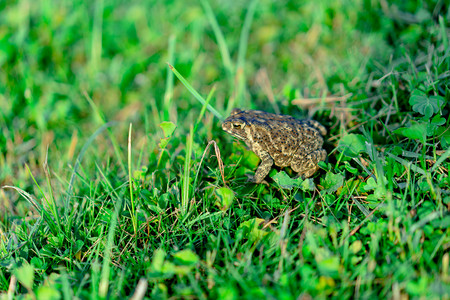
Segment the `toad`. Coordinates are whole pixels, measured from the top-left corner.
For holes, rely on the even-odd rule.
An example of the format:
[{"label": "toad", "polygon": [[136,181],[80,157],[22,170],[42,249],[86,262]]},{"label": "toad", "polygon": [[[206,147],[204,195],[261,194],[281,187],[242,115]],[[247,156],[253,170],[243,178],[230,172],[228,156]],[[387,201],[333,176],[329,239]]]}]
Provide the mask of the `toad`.
[{"label": "toad", "polygon": [[261,160],[254,176],[249,180],[260,184],[268,174],[273,164],[280,167],[290,167],[303,178],[311,177],[318,169],[318,163],[325,160],[327,153],[322,147],[323,143],[323,137],[327,132],[326,128],[316,121],[312,120],[300,120],[288,115],[279,115],[256,110],[248,110],[234,109],[231,114],[222,124],[222,129],[238,139],[242,140]]}]

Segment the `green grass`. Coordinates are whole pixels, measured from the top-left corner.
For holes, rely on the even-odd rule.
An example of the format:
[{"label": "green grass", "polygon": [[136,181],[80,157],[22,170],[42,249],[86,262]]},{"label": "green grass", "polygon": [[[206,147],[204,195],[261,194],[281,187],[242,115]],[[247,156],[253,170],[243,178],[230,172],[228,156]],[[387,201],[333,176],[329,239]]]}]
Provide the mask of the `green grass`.
[{"label": "green grass", "polygon": [[[410,298],[445,299],[450,297],[449,251],[450,247],[449,111],[450,89],[450,6],[444,1],[242,1],[98,1],[92,2],[7,0],[0,3],[0,221],[0,299],[117,298],[218,298],[222,299],[253,298],[285,299],[308,298]],[[260,160],[242,144],[221,130],[220,121],[234,107],[257,109],[316,119],[328,128],[325,145],[329,157],[310,181],[293,180],[291,169],[272,169],[266,184],[247,183],[247,174],[253,174]],[[174,74],[167,63],[175,67],[178,74]]]}]

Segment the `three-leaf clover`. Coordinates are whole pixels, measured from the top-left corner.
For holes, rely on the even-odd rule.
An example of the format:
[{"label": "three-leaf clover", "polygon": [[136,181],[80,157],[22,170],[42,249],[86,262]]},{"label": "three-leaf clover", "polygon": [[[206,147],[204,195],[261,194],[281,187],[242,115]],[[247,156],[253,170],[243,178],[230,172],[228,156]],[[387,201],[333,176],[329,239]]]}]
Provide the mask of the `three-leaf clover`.
[{"label": "three-leaf clover", "polygon": [[440,110],[445,103],[445,99],[441,96],[437,96],[435,95],[429,96],[424,92],[415,88],[409,100],[410,105],[412,105],[412,109],[417,112],[423,115],[427,118],[429,118]]}]

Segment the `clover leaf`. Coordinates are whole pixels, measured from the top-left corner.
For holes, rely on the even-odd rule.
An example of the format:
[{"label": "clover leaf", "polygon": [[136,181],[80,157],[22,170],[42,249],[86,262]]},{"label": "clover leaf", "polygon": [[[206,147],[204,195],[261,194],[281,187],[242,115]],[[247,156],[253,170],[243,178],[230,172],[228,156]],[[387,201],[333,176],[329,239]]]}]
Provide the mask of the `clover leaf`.
[{"label": "clover leaf", "polygon": [[338,148],[340,152],[341,152],[346,156],[351,157],[355,157],[359,156],[359,153],[367,151],[366,150],[366,143],[365,145],[366,140],[364,136],[359,134],[346,134],[339,142]]},{"label": "clover leaf", "polygon": [[424,92],[417,89],[413,91],[411,96],[409,100],[410,105],[412,105],[412,109],[417,112],[423,115],[427,118],[429,118],[440,110],[445,103],[445,99],[441,96],[432,95],[434,96],[429,96]]},{"label": "clover leaf", "polygon": [[402,127],[395,130],[394,129],[394,133],[399,134],[411,139],[420,140],[424,145],[426,140],[427,124],[422,122],[422,123],[413,122],[412,126],[406,127]]}]

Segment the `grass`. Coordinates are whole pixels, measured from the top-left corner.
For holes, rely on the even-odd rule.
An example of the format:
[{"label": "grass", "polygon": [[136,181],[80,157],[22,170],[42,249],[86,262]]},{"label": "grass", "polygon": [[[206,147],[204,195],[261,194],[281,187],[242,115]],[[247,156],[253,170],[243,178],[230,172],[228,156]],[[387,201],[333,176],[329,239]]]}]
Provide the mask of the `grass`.
[{"label": "grass", "polygon": [[[445,299],[450,297],[449,250],[450,246],[449,111],[450,90],[449,5],[444,1],[253,1],[238,3],[211,1],[104,1],[86,2],[17,0],[0,3],[0,222],[0,299],[145,298],[260,298],[281,299],[304,298],[416,298]],[[290,168],[272,170],[265,184],[248,183],[246,174],[253,174],[260,160],[249,150],[222,131],[219,120],[237,106],[317,119],[329,129],[324,146],[329,155],[312,180],[296,180]]]}]

